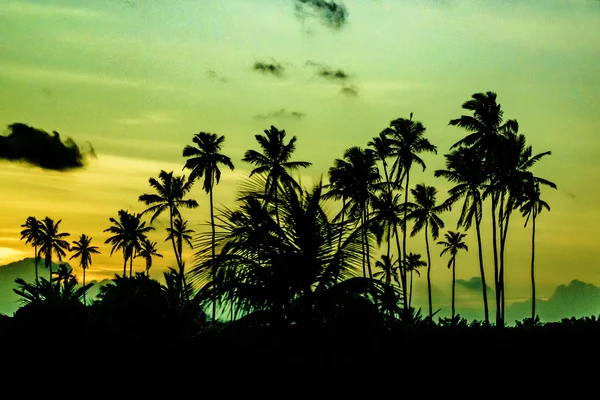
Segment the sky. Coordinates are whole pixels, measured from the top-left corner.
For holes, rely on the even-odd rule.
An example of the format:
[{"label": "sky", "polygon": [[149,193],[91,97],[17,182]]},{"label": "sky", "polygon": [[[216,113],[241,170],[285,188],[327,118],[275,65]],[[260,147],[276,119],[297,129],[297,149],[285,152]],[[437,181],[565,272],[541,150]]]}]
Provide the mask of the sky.
[{"label": "sky", "polygon": [[[259,149],[254,137],[273,125],[298,138],[295,159],[314,163],[300,177],[305,186],[327,177],[327,171],[349,146],[364,146],[395,119],[412,114],[427,127],[426,137],[439,148],[437,154],[423,156],[428,168],[411,172],[411,182],[435,185],[441,202],[450,185],[432,174],[444,166],[444,153],[466,133],[447,123],[463,114],[461,106],[473,93],[495,91],[507,117],[516,119],[535,153],[553,152],[532,169],[535,174],[557,183],[558,189],[541,192],[552,208],[538,217],[536,236],[537,297],[548,300],[558,286],[576,280],[600,286],[600,214],[599,163],[600,85],[600,2],[594,0],[542,1],[346,0],[344,21],[327,19],[318,9],[294,0],[198,0],[0,1],[0,127],[18,122],[71,138],[86,152],[91,143],[97,156],[88,158],[85,168],[67,172],[49,171],[19,163],[0,160],[0,265],[33,256],[33,250],[20,239],[21,226],[29,216],[62,220],[60,227],[75,239],[84,232],[101,249],[88,273],[89,280],[110,278],[123,269],[121,254],[111,255],[104,231],[120,208],[139,213],[145,209],[138,196],[152,192],[147,180],[165,170],[184,175],[182,150],[200,130],[226,136],[223,151],[234,161],[235,171],[225,171],[215,191],[216,206],[232,206],[238,186],[252,168],[241,160],[246,149]],[[529,271],[532,232],[517,215],[510,227],[507,247],[506,302],[523,302],[530,297]],[[442,247],[431,244],[434,308],[448,308],[451,274],[439,253]],[[469,251],[457,257],[457,278],[466,282],[479,275],[475,230],[467,232]],[[158,219],[152,236],[165,258],[156,260],[151,275],[157,278],[175,261],[164,229],[165,219]],[[201,208],[182,212],[197,232],[209,229],[208,197],[197,184],[191,193]],[[463,307],[480,307],[480,293],[463,286],[459,300]],[[492,276],[489,221],[484,220],[484,254],[488,281]],[[426,254],[423,234],[409,240],[409,250]],[[426,280],[415,281],[417,302],[426,299]],[[442,216],[449,229],[456,229],[456,211]],[[186,265],[193,265],[192,251],[187,251]],[[143,261],[136,260],[135,270],[143,270]]]}]

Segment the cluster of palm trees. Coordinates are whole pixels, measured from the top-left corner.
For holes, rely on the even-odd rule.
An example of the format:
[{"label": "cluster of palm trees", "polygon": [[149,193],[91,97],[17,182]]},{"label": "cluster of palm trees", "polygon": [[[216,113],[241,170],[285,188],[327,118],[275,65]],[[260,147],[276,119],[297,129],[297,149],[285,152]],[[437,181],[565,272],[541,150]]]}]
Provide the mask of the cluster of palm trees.
[{"label": "cluster of palm trees", "polygon": [[[485,321],[489,325],[489,314],[481,235],[481,221],[486,200],[491,216],[497,326],[504,326],[504,286],[506,241],[511,214],[516,210],[532,223],[532,320],[535,316],[534,248],[536,219],[543,208],[550,208],[540,197],[541,185],[557,188],[554,183],[533,175],[530,168],[549,152],[533,155],[515,120],[503,121],[503,112],[493,92],[475,94],[462,107],[470,113],[450,121],[450,125],[464,128],[468,134],[453,145],[446,157],[446,167],[433,173],[453,184],[445,201],[438,201],[437,188],[421,183],[411,187],[411,170],[415,165],[425,170],[424,153],[437,154],[437,148],[425,137],[426,127],[412,117],[396,119],[364,147],[351,147],[328,169],[328,183],[319,182],[311,189],[303,188],[292,174],[310,166],[311,162],[291,160],[296,146],[296,137],[286,138],[285,131],[272,126],[255,137],[260,149],[245,151],[242,161],[254,166],[236,198],[237,208],[214,208],[213,191],[221,176],[220,165],[235,169],[231,159],[221,153],[225,137],[200,131],[183,150],[188,177],[164,171],[148,181],[154,193],[141,195],[138,199],[148,207],[141,214],[120,210],[106,231],[112,234],[105,242],[123,253],[123,277],[132,276],[133,258],[145,258],[147,276],[154,257],[162,257],[147,236],[155,220],[162,214],[168,214],[167,241],[171,242],[177,265],[170,276],[177,280],[181,298],[190,294],[190,285],[197,284],[202,296],[211,305],[213,321],[218,309],[235,319],[241,316],[285,322],[335,318],[353,307],[374,307],[381,315],[394,319],[414,315],[412,304],[413,272],[420,276],[419,268],[427,266],[428,318],[433,319],[430,239],[437,240],[446,225],[440,215],[462,201],[457,227],[467,231],[474,224],[476,229]],[[24,225],[23,238],[33,245],[36,256],[36,280],[38,254],[43,255],[48,266],[54,253],[61,260],[69,246],[53,221],[49,217],[39,223],[31,216]],[[211,232],[194,233],[182,216],[181,208],[193,209],[199,206],[195,200],[187,198],[193,183],[202,178],[203,189],[209,196]],[[468,249],[464,242],[466,233],[448,230],[438,245],[443,246],[440,256],[450,254],[448,268],[452,269],[452,321],[457,317],[455,310],[455,270],[458,251]],[[90,245],[91,237],[83,235],[73,248],[85,272],[98,248]],[[427,261],[407,247],[407,235],[414,236],[422,232],[425,240]],[[185,245],[195,250],[195,266],[186,273],[183,250]],[[331,200],[342,202],[338,213],[332,216],[326,212],[326,203]],[[151,215],[148,226],[141,218]]]}]

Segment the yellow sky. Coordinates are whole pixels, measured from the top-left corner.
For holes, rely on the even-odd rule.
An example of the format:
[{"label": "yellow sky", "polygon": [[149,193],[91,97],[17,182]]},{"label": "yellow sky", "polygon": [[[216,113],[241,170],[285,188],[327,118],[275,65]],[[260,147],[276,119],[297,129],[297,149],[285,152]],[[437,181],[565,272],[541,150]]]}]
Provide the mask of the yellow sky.
[{"label": "yellow sky", "polygon": [[[0,126],[20,122],[49,131],[55,130],[83,145],[91,141],[98,155],[85,170],[66,173],[51,172],[1,161],[0,264],[34,254],[19,238],[20,226],[29,215],[62,219],[61,227],[75,236],[88,233],[103,254],[96,257],[89,273],[92,279],[110,278],[123,267],[119,254],[109,257],[110,248],[103,244],[110,218],[121,208],[142,212],[138,196],[149,191],[148,178],[157,176],[161,169],[182,173],[182,149],[199,130],[225,135],[224,152],[232,158],[237,171],[225,173],[215,193],[217,204],[231,205],[237,185],[250,169],[240,161],[245,149],[257,148],[254,137],[272,124],[298,137],[296,159],[313,162],[304,179],[319,179],[348,146],[364,146],[394,119],[411,113],[428,128],[428,138],[438,146],[438,155],[426,155],[427,171],[414,173],[412,181],[436,185],[442,201],[449,184],[433,178],[433,171],[444,166],[443,153],[465,133],[447,124],[462,113],[460,106],[475,92],[496,91],[508,118],[516,118],[534,152],[553,151],[533,172],[557,183],[560,190],[543,192],[553,211],[539,216],[537,238],[538,292],[548,297],[557,285],[578,279],[600,285],[598,234],[600,194],[596,180],[600,173],[598,130],[600,123],[600,5],[594,1],[531,2],[490,0],[481,2],[405,0],[345,1],[350,14],[347,22],[339,31],[324,25],[316,18],[299,19],[294,11],[294,1],[241,0],[115,1],[85,3],[63,0],[25,2],[0,0]],[[516,217],[509,233],[507,256],[507,296],[512,299],[526,298],[528,292],[530,233]],[[472,230],[467,236],[470,252],[459,256],[457,277],[467,279],[478,275],[475,234]],[[201,209],[183,212],[195,229],[208,219],[208,199],[198,185],[192,193]],[[346,71],[350,78],[343,84],[317,77],[308,60]],[[434,285],[447,291],[450,273],[433,245]],[[166,265],[173,261],[160,223],[154,236],[166,258],[157,260],[153,275],[159,278]],[[256,61],[279,62],[285,68],[281,78],[251,70]],[[411,249],[426,254],[421,236],[410,240]],[[277,115],[259,118],[280,111],[304,113],[304,118]],[[341,95],[341,86],[353,86],[358,96]],[[455,229],[456,214],[445,215],[446,224]],[[483,232],[485,243],[490,242],[489,228]],[[491,277],[492,263],[486,260],[486,271]]]}]

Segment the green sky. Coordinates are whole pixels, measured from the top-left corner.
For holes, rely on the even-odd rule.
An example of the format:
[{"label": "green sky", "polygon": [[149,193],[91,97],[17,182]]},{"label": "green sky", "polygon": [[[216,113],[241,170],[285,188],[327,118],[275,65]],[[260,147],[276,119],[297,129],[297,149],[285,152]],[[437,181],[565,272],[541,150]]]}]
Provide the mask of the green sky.
[{"label": "green sky", "polygon": [[[600,6],[598,1],[523,1],[347,0],[348,20],[339,30],[326,25],[317,16],[297,14],[294,0],[196,0],[16,1],[0,0],[0,126],[18,122],[71,137],[84,148],[91,141],[98,155],[83,172],[58,173],[6,162],[1,165],[0,264],[34,254],[19,238],[20,226],[29,215],[62,219],[61,227],[75,236],[88,233],[104,254],[95,258],[90,277],[109,278],[123,267],[119,255],[110,258],[103,231],[119,209],[144,210],[137,196],[150,191],[148,180],[162,169],[182,173],[182,149],[199,130],[226,135],[224,151],[236,165],[235,173],[226,172],[215,193],[217,203],[231,205],[238,183],[248,175],[249,167],[240,161],[245,150],[257,147],[254,137],[272,124],[298,138],[296,159],[314,163],[302,179],[303,184],[320,178],[348,146],[364,146],[393,120],[411,113],[427,127],[427,136],[438,148],[438,155],[425,156],[427,171],[413,173],[412,183],[426,182],[439,188],[441,201],[449,185],[433,177],[433,171],[444,166],[443,153],[465,133],[447,123],[462,114],[461,105],[475,92],[496,91],[507,118],[516,118],[534,152],[553,151],[533,171],[557,184],[560,190],[542,192],[553,210],[539,217],[536,246],[538,292],[541,298],[550,296],[557,285],[576,279],[600,285],[599,235],[600,214],[599,163],[600,87]],[[530,229],[523,229],[523,220],[516,217],[509,233],[507,255],[507,299],[513,301],[529,297]],[[450,272],[433,247],[434,304],[448,304]],[[459,255],[457,277],[466,280],[478,275],[475,231],[466,236],[471,252]],[[197,186],[192,193],[203,208],[183,214],[200,231],[208,217],[208,198]],[[158,261],[153,273],[158,278],[168,263],[174,261],[159,220],[155,236],[166,259]],[[325,79],[307,61],[346,71],[349,77],[343,83]],[[284,69],[280,77],[252,70],[257,61],[280,63]],[[411,250],[425,253],[423,236],[409,240]],[[456,213],[443,216],[448,226],[455,229]],[[491,277],[493,263],[487,262],[486,270]],[[482,240],[492,242],[487,229]],[[490,261],[491,252],[484,248],[484,256]]]}]

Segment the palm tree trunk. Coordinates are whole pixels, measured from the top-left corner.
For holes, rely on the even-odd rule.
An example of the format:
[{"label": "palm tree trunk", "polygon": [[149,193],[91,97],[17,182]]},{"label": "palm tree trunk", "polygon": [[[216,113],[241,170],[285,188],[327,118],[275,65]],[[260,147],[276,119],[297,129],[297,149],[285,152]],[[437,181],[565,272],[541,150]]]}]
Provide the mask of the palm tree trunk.
[{"label": "palm tree trunk", "polygon": [[535,250],[535,231],[536,213],[535,208],[533,212],[532,223],[532,246],[531,267],[531,271],[532,293],[532,324],[535,320],[536,299],[535,276],[534,272]]},{"label": "palm tree trunk", "polygon": [[500,311],[501,315],[502,325],[504,325],[504,260],[505,233],[506,229],[505,222],[505,210],[504,206],[505,202],[505,192],[502,192],[500,200],[499,215],[499,230],[500,240],[499,263],[499,272],[498,277],[500,300]]},{"label": "palm tree trunk", "polygon": [[[129,269],[129,277],[132,278],[132,262],[134,257],[132,256],[130,256],[129,260],[130,264]],[[132,253],[133,255],[133,250]]]},{"label": "palm tree trunk", "polygon": [[364,230],[364,234],[365,242],[366,253],[367,265],[370,279],[373,279],[373,277],[370,259],[370,249],[368,237],[369,230],[368,227],[369,220],[367,210],[368,212],[368,203],[366,203],[363,211],[364,215],[365,222],[363,226]]},{"label": "palm tree trunk", "polygon": [[[401,268],[406,269],[406,243],[407,227],[406,219],[407,217],[408,191],[409,193],[409,168],[406,172],[406,185],[404,189],[405,193],[404,210],[404,214],[402,223],[403,235],[403,245],[402,254],[403,260]],[[406,270],[405,269],[404,275],[406,278]]]},{"label": "palm tree trunk", "polygon": [[[403,262],[400,262],[399,270],[402,284],[403,305],[406,312],[410,306],[410,301],[408,297],[406,270],[404,269]],[[399,262],[402,258],[402,255],[397,226],[396,227],[396,232],[395,236],[398,253],[398,258]]]},{"label": "palm tree trunk", "polygon": [[496,324],[499,328],[503,326],[501,317],[500,304],[500,299],[498,273],[498,263],[497,240],[496,213],[497,199],[497,195],[492,193],[492,226],[493,246],[494,268],[494,281],[495,287],[496,309]]},{"label": "palm tree trunk", "polygon": [[128,258],[126,254],[126,252],[124,249],[124,268],[123,277],[126,278],[127,276],[127,264]]},{"label": "palm tree trunk", "polygon": [[[85,288],[86,282],[86,268],[83,268],[83,285]],[[84,291],[83,296],[84,307],[85,305],[86,307],[86,294]]]},{"label": "palm tree trunk", "polygon": [[489,324],[489,313],[487,295],[487,287],[485,278],[485,274],[483,262],[482,249],[481,237],[480,226],[481,221],[476,219],[476,228],[478,244],[478,251],[480,272],[482,285],[483,296],[485,321],[486,325]]},{"label": "palm tree trunk", "polygon": [[410,309],[412,302],[413,282],[413,271],[411,268],[410,275],[410,290],[409,295],[408,306]]},{"label": "palm tree trunk", "polygon": [[[215,230],[214,215],[213,202],[212,179],[211,181],[211,185],[209,188],[210,215],[211,219],[211,254],[212,278],[214,284],[216,277],[215,251]],[[212,309],[212,320],[215,321],[216,315],[216,296],[213,300]]]},{"label": "palm tree trunk", "polygon": [[500,251],[500,282],[502,290],[501,303],[502,316],[502,320],[505,321],[505,262],[504,264],[505,257],[506,241],[509,224],[511,213],[512,212],[508,211],[505,217],[505,224],[502,231]]},{"label": "palm tree trunk", "polygon": [[456,260],[455,262],[455,257],[453,257],[452,264],[452,324],[454,324],[455,312],[455,266]]},{"label": "palm tree trunk", "polygon": [[175,242],[175,238],[173,232],[173,210],[170,206],[169,212],[171,240],[174,252],[176,259],[177,266],[179,271],[179,301],[182,302],[183,300],[183,291],[184,283],[183,268],[180,255],[178,254],[178,250]]},{"label": "palm tree trunk", "polygon": [[341,222],[338,242],[338,253],[340,256],[340,263],[338,269],[337,269],[335,278],[334,282],[337,283],[338,281],[339,276],[339,272],[342,266],[343,262],[343,255],[344,254],[340,253],[341,249],[343,233],[344,226],[346,202],[346,199],[345,194],[342,198]]},{"label": "palm tree trunk", "polygon": [[36,284],[39,285],[38,265],[38,258],[37,245],[34,245],[34,258],[35,268]]},{"label": "palm tree trunk", "polygon": [[428,261],[427,276],[428,292],[429,314],[430,319],[431,321],[433,316],[432,307],[431,283],[430,273],[431,271],[431,262],[429,245],[428,238],[428,222],[426,222],[425,227],[425,234],[426,246]]}]

